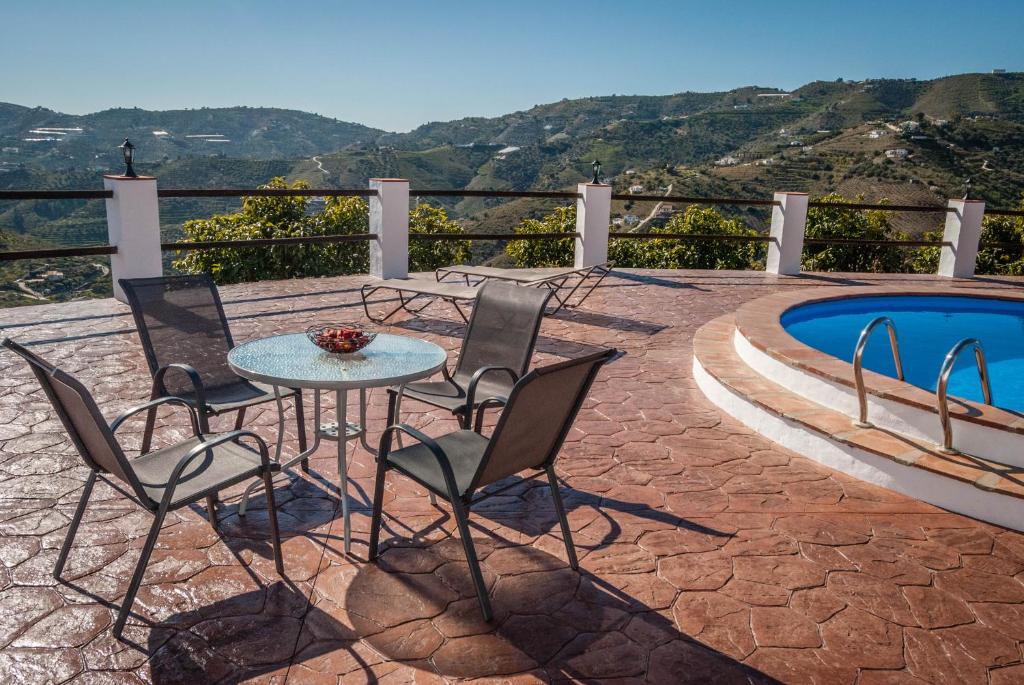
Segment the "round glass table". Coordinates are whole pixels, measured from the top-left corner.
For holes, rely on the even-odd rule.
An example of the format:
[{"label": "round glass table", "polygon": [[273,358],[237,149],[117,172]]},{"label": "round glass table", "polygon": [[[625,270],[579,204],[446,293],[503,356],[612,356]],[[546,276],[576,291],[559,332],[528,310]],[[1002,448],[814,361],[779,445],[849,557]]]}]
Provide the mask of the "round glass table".
[{"label": "round glass table", "polygon": [[[287,469],[304,460],[319,447],[321,439],[336,440],[340,483],[339,488],[343,511],[345,552],[349,552],[351,532],[347,486],[346,442],[358,436],[366,450],[375,453],[366,438],[366,392],[367,388],[398,386],[433,375],[445,367],[447,353],[436,344],[411,337],[381,333],[363,350],[349,354],[329,353],[317,347],[302,332],[263,338],[238,345],[228,353],[228,363],[234,372],[247,379],[272,385],[278,402],[279,417],[276,459],[280,462],[284,434],[283,409],[279,387],[315,390],[314,412],[316,429],[312,446],[280,466]],[[321,423],[320,391],[333,391],[336,396],[336,422]],[[347,392],[359,389],[359,424],[347,421]],[[258,483],[253,483],[244,493],[238,512],[244,516],[250,492]]]}]

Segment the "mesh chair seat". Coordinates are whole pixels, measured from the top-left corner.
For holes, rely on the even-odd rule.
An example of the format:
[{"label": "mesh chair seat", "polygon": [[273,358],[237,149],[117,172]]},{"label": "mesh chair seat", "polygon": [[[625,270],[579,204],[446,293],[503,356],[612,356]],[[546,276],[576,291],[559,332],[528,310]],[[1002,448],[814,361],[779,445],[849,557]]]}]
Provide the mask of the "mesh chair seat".
[{"label": "mesh chair seat", "polygon": [[[474,477],[484,456],[489,443],[489,439],[471,430],[461,430],[439,437],[436,441],[449,459],[460,495],[466,494],[470,489]],[[447,486],[440,465],[426,446],[419,442],[387,454],[388,466],[396,469],[437,493],[448,495]]]},{"label": "mesh chair seat", "polygon": [[[190,463],[183,473],[174,491],[170,507],[176,507],[201,499],[211,492],[254,477],[260,473],[261,462],[259,454],[238,443],[228,442],[211,448],[206,454]],[[155,504],[161,501],[173,471],[180,459],[203,440],[198,437],[194,437],[182,443],[150,452],[131,461],[132,467],[143,489]]]},{"label": "mesh chair seat", "polygon": [[[235,383],[222,385],[212,388],[204,388],[204,396],[207,413],[217,415],[274,400],[273,386],[261,383],[240,379]],[[191,392],[187,392],[176,395],[196,406],[195,394]],[[281,397],[285,398],[293,396],[298,392],[294,389],[280,388]]]},{"label": "mesh chair seat", "polygon": [[[453,380],[413,382],[406,385],[403,392],[403,397],[418,400],[450,411],[456,414],[465,413],[467,397],[465,388],[468,384],[468,379],[461,384]],[[506,374],[492,374],[481,379],[477,387],[476,394],[477,402],[492,397],[506,398],[514,385]],[[397,392],[397,388],[390,388],[388,392]]]}]

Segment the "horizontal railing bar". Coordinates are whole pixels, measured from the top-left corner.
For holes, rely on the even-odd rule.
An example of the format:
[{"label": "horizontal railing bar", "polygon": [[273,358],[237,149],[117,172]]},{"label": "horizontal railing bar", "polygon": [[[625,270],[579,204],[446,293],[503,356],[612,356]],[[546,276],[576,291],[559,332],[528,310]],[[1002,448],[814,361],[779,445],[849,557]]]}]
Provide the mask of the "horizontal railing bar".
[{"label": "horizontal railing bar", "polygon": [[507,241],[516,240],[571,239],[579,237],[579,233],[573,232],[547,232],[543,233],[504,234],[484,233],[409,233],[409,239],[415,239],[441,241],[468,240],[500,240]]},{"label": "horizontal railing bar", "polygon": [[225,248],[249,248],[282,245],[291,245],[350,242],[371,241],[376,239],[376,234],[353,234],[314,236],[306,236],[279,238],[231,240],[184,242],[171,242],[161,243],[161,251],[186,251]]},{"label": "horizontal railing bar", "polygon": [[106,245],[96,246],[26,250],[0,252],[0,261],[8,261],[43,258],[69,257],[117,254],[117,246]]},{"label": "horizontal railing bar", "polygon": [[[377,195],[376,189],[336,189],[318,188],[304,189],[282,188],[236,188],[232,189],[158,188],[157,193],[159,197],[173,198],[206,197],[299,197],[372,196]],[[411,189],[409,195],[419,197],[486,197],[573,199],[582,197],[581,193],[569,191],[511,191],[455,189]],[[778,201],[766,199],[672,196],[633,194],[612,194],[612,200],[698,204],[722,204],[764,206],[780,205]],[[113,199],[113,190],[92,190],[0,190],[0,200],[65,199]],[[955,212],[955,207],[943,206],[875,204],[871,203],[836,203],[817,200],[808,202],[809,207],[831,207],[856,210],[875,210],[909,212]],[[986,209],[985,215],[1024,217],[1024,210]]]},{"label": "horizontal railing bar", "polygon": [[916,240],[900,240],[841,238],[809,238],[804,240],[804,245],[868,245],[902,247],[931,247],[952,246],[952,242],[940,241]]},{"label": "horizontal railing bar", "polygon": [[158,197],[169,198],[212,197],[325,197],[348,196],[376,196],[378,192],[374,189],[305,189],[283,188],[229,189],[192,189],[158,188],[157,193]]},{"label": "horizontal railing bar", "polygon": [[813,201],[807,203],[809,207],[857,210],[877,210],[907,212],[953,212],[956,208],[945,206],[907,205],[891,205],[885,204],[833,202]]},{"label": "horizontal railing bar", "polygon": [[1011,249],[1020,249],[1024,250],[1024,242],[996,241],[990,242],[981,242],[979,245],[979,249],[990,249],[994,248]]},{"label": "horizontal railing bar", "polygon": [[745,242],[772,242],[774,239],[766,235],[752,235],[704,234],[664,233],[642,233],[620,232],[610,232],[608,237],[619,239],[631,239],[646,240],[663,239],[686,240],[711,240]]},{"label": "horizontal railing bar", "polygon": [[508,198],[539,198],[562,199],[577,199],[583,196],[579,193],[568,191],[508,191],[456,189],[452,190],[438,189],[410,189],[410,196],[417,197],[485,197]]},{"label": "horizontal railing bar", "polygon": [[780,203],[774,200],[759,199],[724,198],[714,197],[706,198],[677,196],[644,195],[636,194],[612,194],[611,200],[636,201],[647,201],[692,204],[719,204],[765,206],[779,205]]},{"label": "horizontal railing bar", "polygon": [[0,200],[13,200],[54,199],[58,200],[83,199],[108,199],[113,198],[113,190],[0,190]]}]

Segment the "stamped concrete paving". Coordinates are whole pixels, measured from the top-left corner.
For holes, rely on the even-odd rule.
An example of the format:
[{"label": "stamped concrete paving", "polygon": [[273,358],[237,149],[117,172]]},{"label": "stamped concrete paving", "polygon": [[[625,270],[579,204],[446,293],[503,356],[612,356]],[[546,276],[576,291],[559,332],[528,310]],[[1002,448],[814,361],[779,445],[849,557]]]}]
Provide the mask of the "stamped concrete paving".
[{"label": "stamped concrete paving", "polygon": [[[493,626],[481,622],[451,516],[401,478],[388,482],[386,550],[379,565],[366,565],[367,498],[372,486],[372,456],[352,445],[355,544],[353,557],[343,556],[332,444],[317,453],[311,475],[281,475],[277,491],[288,579],[274,575],[260,499],[246,521],[237,517],[237,491],[218,510],[218,533],[204,521],[202,509],[181,512],[166,524],[126,634],[135,645],[113,641],[109,628],[147,527],[148,517],[108,488],[98,488],[61,584],[49,572],[86,475],[28,370],[8,353],[0,359],[0,682],[121,682],[433,683],[475,677],[519,683],[567,679],[592,682],[1012,683],[1024,681],[1024,537],[856,481],[779,448],[714,410],[691,381],[691,341],[698,326],[754,297],[788,288],[910,282],[911,277],[814,277],[779,279],[756,273],[643,271],[608,279],[583,310],[544,320],[537,363],[614,345],[627,353],[603,371],[558,462],[583,568],[579,575],[567,568],[549,495],[538,483],[524,483],[473,512],[474,535],[498,618]],[[2,311],[2,330],[82,378],[109,417],[146,397],[146,368],[125,307],[111,300]],[[355,305],[360,279],[354,277],[225,287],[224,300],[237,340],[303,329],[313,321],[363,320]],[[391,328],[457,349],[463,329],[441,308]],[[410,402],[406,420],[434,434],[454,428],[453,422]],[[163,440],[183,436],[183,416],[161,415]],[[385,396],[372,392],[371,434],[383,428]],[[272,440],[275,412],[252,411],[251,423]],[[129,444],[138,445],[138,424],[123,429]],[[990,287],[1020,287],[1021,281],[999,280]]]}]

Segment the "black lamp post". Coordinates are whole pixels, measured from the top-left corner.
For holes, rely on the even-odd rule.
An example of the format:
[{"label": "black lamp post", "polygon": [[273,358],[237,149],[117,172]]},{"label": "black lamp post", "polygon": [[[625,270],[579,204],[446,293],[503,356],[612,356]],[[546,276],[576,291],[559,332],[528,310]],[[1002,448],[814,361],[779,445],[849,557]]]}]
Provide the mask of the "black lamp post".
[{"label": "black lamp post", "polygon": [[592,163],[594,173],[592,181],[593,184],[599,184],[600,182],[599,178],[601,171],[601,162],[595,159]]},{"label": "black lamp post", "polygon": [[120,147],[126,167],[126,169],[123,175],[130,178],[136,178],[137,175],[133,167],[134,152],[135,148],[133,144],[126,138]]}]

